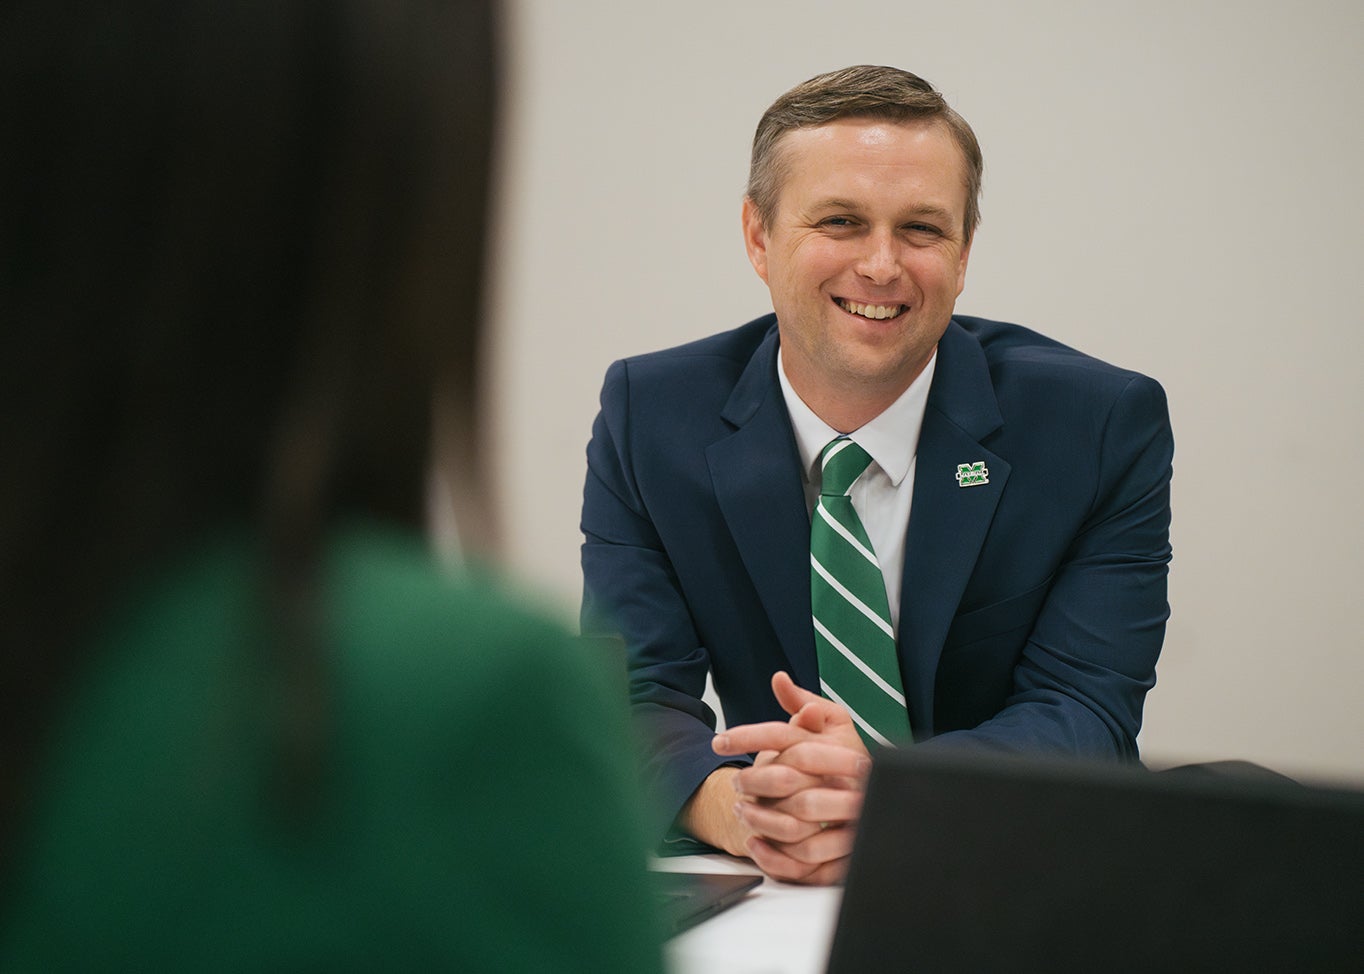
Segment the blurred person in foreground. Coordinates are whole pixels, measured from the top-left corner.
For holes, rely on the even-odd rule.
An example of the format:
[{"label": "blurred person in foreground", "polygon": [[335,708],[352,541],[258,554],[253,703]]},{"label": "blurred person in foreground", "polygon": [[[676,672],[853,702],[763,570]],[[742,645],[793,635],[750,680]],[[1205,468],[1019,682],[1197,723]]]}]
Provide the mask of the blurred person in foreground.
[{"label": "blurred person in foreground", "polygon": [[644,842],[615,688],[571,638],[467,567],[443,571],[421,538],[432,441],[466,540],[488,534],[477,427],[480,288],[496,82],[495,11],[489,2],[226,0],[53,3],[10,3],[0,17],[0,123],[7,136],[0,173],[1,388],[4,472],[0,510],[0,811],[0,969],[396,969],[650,971],[661,965],[643,875]]}]

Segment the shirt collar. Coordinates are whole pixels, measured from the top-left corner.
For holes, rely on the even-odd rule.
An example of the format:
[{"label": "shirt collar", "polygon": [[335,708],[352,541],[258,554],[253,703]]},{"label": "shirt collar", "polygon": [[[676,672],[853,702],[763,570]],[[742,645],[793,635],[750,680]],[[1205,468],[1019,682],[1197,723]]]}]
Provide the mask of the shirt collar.
[{"label": "shirt collar", "polygon": [[[936,362],[936,348],[928,363],[907,389],[884,411],[850,435],[886,474],[894,486],[898,486],[908,473],[916,451]],[[779,346],[778,377],[801,457],[803,476],[808,484],[819,478],[819,458],[825,445],[840,434],[817,416],[793,389],[785,372],[783,355]]]}]

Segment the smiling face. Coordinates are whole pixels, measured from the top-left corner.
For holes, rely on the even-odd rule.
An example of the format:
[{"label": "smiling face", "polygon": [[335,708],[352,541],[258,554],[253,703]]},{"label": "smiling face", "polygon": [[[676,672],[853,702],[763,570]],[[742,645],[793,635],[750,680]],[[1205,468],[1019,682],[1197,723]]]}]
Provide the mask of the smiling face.
[{"label": "smiling face", "polygon": [[969,248],[964,235],[966,196],[962,153],[946,128],[936,121],[899,123],[870,119],[846,119],[786,133],[780,147],[785,175],[771,220],[765,225],[751,200],[744,200],[744,238],[751,263],[769,288],[777,315],[784,367],[795,391],[828,424],[845,433],[857,428],[887,408],[923,370],[948,324],[957,297],[964,287]]}]

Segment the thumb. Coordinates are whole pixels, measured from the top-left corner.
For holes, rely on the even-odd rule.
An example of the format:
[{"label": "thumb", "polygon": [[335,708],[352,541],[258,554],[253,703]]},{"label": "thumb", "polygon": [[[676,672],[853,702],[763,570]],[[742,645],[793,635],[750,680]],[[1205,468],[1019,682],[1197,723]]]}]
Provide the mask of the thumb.
[{"label": "thumb", "polygon": [[785,671],[778,671],[772,676],[771,685],[775,696],[778,702],[788,714],[795,716],[809,703],[824,699],[796,685]]},{"label": "thumb", "polygon": [[828,713],[826,709],[818,705],[807,702],[790,719],[788,724],[813,733],[820,733],[828,726]]}]

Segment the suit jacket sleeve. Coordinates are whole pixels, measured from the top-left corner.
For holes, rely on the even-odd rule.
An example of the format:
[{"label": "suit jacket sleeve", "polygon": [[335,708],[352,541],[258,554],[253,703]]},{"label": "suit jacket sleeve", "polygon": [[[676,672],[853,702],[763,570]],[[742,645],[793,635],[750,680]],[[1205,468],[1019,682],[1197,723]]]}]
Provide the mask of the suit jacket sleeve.
[{"label": "suit jacket sleeve", "polygon": [[585,583],[581,623],[584,633],[622,633],[630,655],[630,694],[646,786],[666,824],[672,821],[699,784],[715,769],[734,760],[715,756],[709,745],[717,722],[714,712],[702,701],[710,660],[707,648],[701,643],[677,574],[636,484],[630,425],[630,379],[628,363],[620,360],[608,369],[587,455],[588,462],[581,527],[585,538],[581,556]]},{"label": "suit jacket sleeve", "polygon": [[[1164,393],[1154,380],[1133,374],[1103,417],[1096,458],[1075,457],[1075,471],[1086,485],[1093,483],[1092,501],[1064,549],[1047,585],[1035,591],[1045,592],[1012,671],[1005,705],[978,725],[939,734],[933,746],[966,745],[1013,751],[1042,751],[1135,758],[1144,696],[1155,682],[1154,671],[1168,617],[1167,574],[1169,560],[1170,486],[1173,441]],[[1004,621],[980,629],[979,620],[992,616],[1003,621],[1008,614],[996,605],[956,617],[938,672],[940,699],[947,683],[968,683],[971,674],[961,670],[974,646],[987,642]],[[1033,601],[1026,592],[1019,602]]]}]

